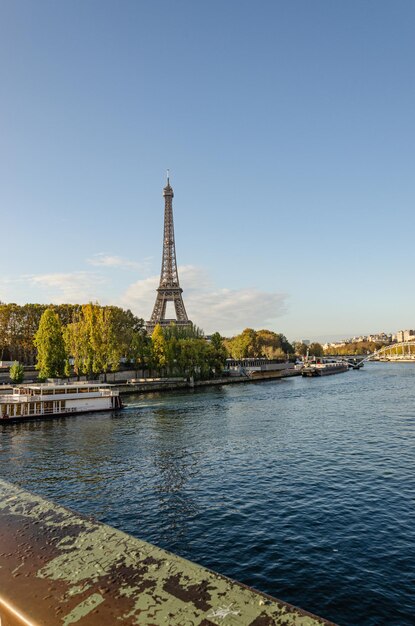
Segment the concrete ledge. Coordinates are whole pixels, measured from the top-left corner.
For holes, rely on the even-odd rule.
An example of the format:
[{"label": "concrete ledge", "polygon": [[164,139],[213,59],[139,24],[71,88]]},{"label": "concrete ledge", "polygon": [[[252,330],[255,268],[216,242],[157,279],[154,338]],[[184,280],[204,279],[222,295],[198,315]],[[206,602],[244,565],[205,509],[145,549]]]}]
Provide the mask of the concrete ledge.
[{"label": "concrete ledge", "polygon": [[0,621],[3,626],[104,626],[113,624],[149,626],[273,626],[305,626],[330,625],[331,623],[246,587],[174,555],[93,520],[82,517],[66,509],[0,480]]}]

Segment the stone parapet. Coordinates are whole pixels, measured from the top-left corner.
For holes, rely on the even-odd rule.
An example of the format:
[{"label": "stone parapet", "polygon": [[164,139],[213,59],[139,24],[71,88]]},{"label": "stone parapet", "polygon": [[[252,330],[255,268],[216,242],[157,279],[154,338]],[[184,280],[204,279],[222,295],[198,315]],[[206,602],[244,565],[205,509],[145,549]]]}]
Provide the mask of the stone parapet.
[{"label": "stone parapet", "polygon": [[143,626],[273,626],[329,626],[331,623],[240,584],[145,542],[93,520],[83,517],[33,494],[0,480],[0,623],[4,626],[102,626],[114,624],[122,626],[138,625]]}]

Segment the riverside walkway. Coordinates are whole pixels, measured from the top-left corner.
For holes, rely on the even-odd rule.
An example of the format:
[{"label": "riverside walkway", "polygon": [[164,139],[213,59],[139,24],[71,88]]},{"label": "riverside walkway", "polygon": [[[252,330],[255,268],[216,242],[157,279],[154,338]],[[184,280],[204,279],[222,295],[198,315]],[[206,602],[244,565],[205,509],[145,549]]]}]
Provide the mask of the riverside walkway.
[{"label": "riverside walkway", "polygon": [[150,626],[273,626],[332,626],[332,623],[242,585],[195,564],[98,522],[88,519],[6,482],[0,479],[0,625],[6,626],[104,626],[112,624]]}]

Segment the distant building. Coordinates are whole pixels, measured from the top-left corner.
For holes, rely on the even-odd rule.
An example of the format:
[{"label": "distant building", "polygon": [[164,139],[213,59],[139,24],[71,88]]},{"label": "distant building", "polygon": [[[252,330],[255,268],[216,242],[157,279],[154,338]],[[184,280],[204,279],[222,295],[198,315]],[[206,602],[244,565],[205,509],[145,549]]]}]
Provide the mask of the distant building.
[{"label": "distant building", "polygon": [[356,336],[346,339],[341,340],[343,341],[335,342],[328,345],[334,348],[340,348],[345,346],[349,344],[355,344],[365,342],[371,342],[389,344],[392,340],[392,335],[382,332],[374,334]]},{"label": "distant building", "polygon": [[391,334],[387,334],[383,332],[382,332],[371,335],[368,335],[367,340],[373,342],[377,342],[388,343],[392,340],[392,336]]},{"label": "distant building", "polygon": [[415,341],[415,330],[401,330],[396,333],[397,342],[410,341]]},{"label": "distant building", "polygon": [[310,340],[306,339],[302,339],[301,342],[302,343],[306,345],[307,346],[311,345],[310,344]]}]

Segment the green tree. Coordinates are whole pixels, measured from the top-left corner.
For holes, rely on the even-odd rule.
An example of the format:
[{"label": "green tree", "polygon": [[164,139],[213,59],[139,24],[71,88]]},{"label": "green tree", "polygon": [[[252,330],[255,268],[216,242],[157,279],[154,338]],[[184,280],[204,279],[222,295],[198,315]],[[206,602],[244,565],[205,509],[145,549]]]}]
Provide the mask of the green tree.
[{"label": "green tree", "polygon": [[91,303],[82,307],[83,322],[88,339],[87,350],[88,356],[84,363],[84,369],[85,373],[91,373],[95,374],[104,373],[105,377],[109,370],[116,371],[119,366],[120,359],[122,355],[122,347],[116,336],[114,320],[114,313],[111,307],[102,307],[97,304]]},{"label": "green tree", "polygon": [[190,339],[179,339],[179,356],[178,363],[180,370],[184,375],[193,376],[200,370],[200,346],[197,345],[200,340]]},{"label": "green tree", "polygon": [[143,347],[139,334],[143,335],[143,320],[133,315],[130,310],[126,311],[118,307],[112,306],[103,307],[96,303],[89,303],[74,311],[72,322],[67,325],[64,331],[64,336],[67,353],[74,359],[74,371],[78,377],[82,373],[90,377],[102,373],[106,374],[109,370],[115,371],[119,368],[120,360],[123,356],[128,360],[136,360],[137,355]]},{"label": "green tree", "polygon": [[129,310],[124,310],[119,307],[111,306],[102,308],[111,326],[111,334],[113,342],[113,348],[119,352],[121,357],[125,357],[128,361],[132,359],[132,345],[134,337],[138,333],[144,334],[144,323],[143,319],[137,317]]},{"label": "green tree", "polygon": [[69,359],[67,359],[65,360],[64,371],[64,376],[69,379],[70,378],[72,374],[72,370],[71,365]]},{"label": "green tree", "polygon": [[[73,360],[73,368],[75,375],[79,378],[81,374],[85,371],[85,363],[92,363],[92,357],[88,334],[81,313],[79,313],[76,319],[64,328],[63,335],[65,344],[66,352]],[[92,364],[87,374],[92,373]]]},{"label": "green tree", "polygon": [[2,361],[6,356],[10,359],[10,336],[9,329],[11,312],[10,311],[10,306],[3,303],[0,304],[0,357]]},{"label": "green tree", "polygon": [[253,358],[260,356],[257,335],[254,329],[246,328],[241,334],[236,336],[225,342],[225,346],[230,354],[234,359]]},{"label": "green tree", "polygon": [[19,363],[16,360],[10,368],[9,374],[12,383],[17,384],[23,382],[24,376],[24,369],[23,365]]},{"label": "green tree", "polygon": [[23,361],[23,339],[24,319],[23,308],[16,304],[12,303],[7,306],[9,310],[9,315],[7,333],[7,339],[9,358],[11,360],[16,360]]},{"label": "green tree", "polygon": [[63,326],[65,326],[73,322],[79,313],[82,307],[78,304],[60,304],[53,306],[54,311],[57,313]]},{"label": "green tree", "polygon": [[220,334],[217,332],[211,335],[210,346],[211,350],[208,351],[209,362],[212,373],[216,375],[221,374],[226,362],[228,355],[226,348],[225,349],[224,341]]},{"label": "green tree", "polygon": [[176,323],[172,322],[170,325],[163,327],[163,334],[166,339],[169,339],[173,337],[177,339],[198,339],[203,338],[204,334],[203,330],[193,324],[189,324],[184,326],[177,325]]},{"label": "green tree", "polygon": [[306,356],[308,348],[308,347],[305,343],[301,342],[296,342],[294,346],[295,350],[295,354],[296,354],[299,356]]},{"label": "green tree", "polygon": [[267,330],[261,330],[257,332],[258,356],[262,356],[271,359],[278,359],[285,358],[287,354],[293,354],[294,352],[293,346],[291,345],[283,334]]},{"label": "green tree", "polygon": [[[76,363],[75,372],[79,364],[78,373],[93,373],[99,366],[101,362],[108,364],[106,369],[115,367],[116,357],[120,354],[128,359],[132,340],[133,333],[143,329],[143,320],[134,316],[130,310],[124,310],[116,306],[102,307],[95,303],[93,312],[86,310],[89,305],[67,304],[54,305],[26,304],[22,306],[12,303],[0,303],[0,360],[16,360],[20,362],[30,364],[36,361],[36,348],[34,344],[34,336],[38,328],[42,314],[49,309],[58,315],[62,326],[65,330],[65,344],[71,344],[68,353],[73,353]],[[94,359],[91,343],[97,342],[101,335],[102,347]],[[92,312],[98,324],[97,332],[91,334],[91,327],[89,323]],[[67,335],[66,328],[70,328]],[[75,358],[75,353],[80,357]]]},{"label": "green tree", "polygon": [[169,339],[166,340],[165,354],[166,358],[166,364],[170,375],[174,375],[179,372],[180,353],[181,347],[180,340],[173,336]]},{"label": "green tree", "polygon": [[152,344],[151,337],[149,337],[145,331],[134,331],[133,333],[129,350],[129,358],[134,362],[136,371],[140,367],[142,371],[151,363],[151,350]]},{"label": "green tree", "polygon": [[228,352],[234,359],[253,358],[258,358],[265,357],[271,359],[282,358],[286,358],[286,354],[294,354],[294,349],[283,334],[267,330],[256,331],[247,327],[241,334],[230,339],[224,340],[224,345]]},{"label": "green tree", "polygon": [[66,354],[61,323],[58,315],[49,307],[42,315],[40,319],[39,326],[34,338],[34,343],[37,349],[37,360],[36,367],[39,371],[40,378],[57,377],[62,376],[64,372]]},{"label": "green tree", "polygon": [[324,351],[322,346],[320,343],[314,342],[315,343],[311,343],[308,347],[308,352],[310,356],[321,357],[324,355]]},{"label": "green tree", "polygon": [[164,336],[163,331],[159,323],[155,327],[151,337],[152,346],[151,350],[152,362],[153,366],[160,371],[165,367],[166,363],[166,340]]}]

